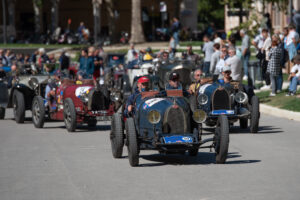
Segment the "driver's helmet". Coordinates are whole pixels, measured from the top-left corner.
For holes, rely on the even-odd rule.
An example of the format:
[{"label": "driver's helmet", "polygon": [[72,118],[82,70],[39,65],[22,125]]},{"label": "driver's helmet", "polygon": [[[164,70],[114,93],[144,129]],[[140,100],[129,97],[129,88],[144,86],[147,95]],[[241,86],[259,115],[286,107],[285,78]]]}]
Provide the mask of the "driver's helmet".
[{"label": "driver's helmet", "polygon": [[144,76],[138,79],[138,83],[140,83],[145,86],[145,91],[148,91],[150,86],[150,79],[148,77]]}]

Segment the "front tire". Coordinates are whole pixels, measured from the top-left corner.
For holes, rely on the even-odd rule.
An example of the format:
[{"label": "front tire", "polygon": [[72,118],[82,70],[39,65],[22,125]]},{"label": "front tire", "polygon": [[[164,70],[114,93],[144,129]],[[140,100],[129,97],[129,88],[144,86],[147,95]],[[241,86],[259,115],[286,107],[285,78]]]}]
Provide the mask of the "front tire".
[{"label": "front tire", "polygon": [[253,96],[251,99],[251,109],[250,126],[250,132],[252,133],[256,133],[258,132],[259,122],[260,115],[259,106],[259,100],[257,96]]},{"label": "front tire", "polygon": [[13,97],[13,110],[15,121],[18,123],[24,123],[25,115],[25,103],[24,96],[20,91],[16,90],[14,90]]},{"label": "front tire", "polygon": [[3,118],[4,120],[5,114],[6,109],[2,107],[0,107],[0,117],[1,121]]},{"label": "front tire", "polygon": [[215,136],[215,145],[216,159],[216,163],[219,164],[224,164],[227,158],[228,151],[229,145],[229,125],[227,116],[223,115],[219,115],[218,119]]},{"label": "front tire", "polygon": [[112,118],[111,125],[112,131],[111,129],[110,137],[112,152],[114,158],[120,158],[122,157],[124,142],[124,133],[121,115],[117,113],[115,113]]},{"label": "front tire", "polygon": [[137,136],[136,132],[133,118],[127,118],[126,123],[125,122],[127,136],[128,142],[128,153],[129,161],[131,166],[134,167],[139,165],[139,150],[138,145]]},{"label": "front tire", "polygon": [[35,98],[34,96],[32,107],[32,119],[33,123],[36,128],[43,128],[44,123],[45,119],[45,108],[43,98],[40,96],[36,96]]},{"label": "front tire", "polygon": [[64,119],[65,125],[69,133],[70,132],[74,132],[76,128],[76,112],[74,104],[72,100],[73,99],[67,98],[64,103]]}]

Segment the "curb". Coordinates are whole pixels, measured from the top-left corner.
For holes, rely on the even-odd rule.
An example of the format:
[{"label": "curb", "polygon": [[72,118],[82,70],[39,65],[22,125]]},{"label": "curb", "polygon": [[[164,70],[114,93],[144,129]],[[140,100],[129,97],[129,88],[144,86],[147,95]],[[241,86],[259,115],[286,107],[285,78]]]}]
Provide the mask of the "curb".
[{"label": "curb", "polygon": [[300,112],[298,112],[290,111],[274,107],[264,104],[260,104],[260,112],[265,114],[288,119],[298,121],[300,122]]}]

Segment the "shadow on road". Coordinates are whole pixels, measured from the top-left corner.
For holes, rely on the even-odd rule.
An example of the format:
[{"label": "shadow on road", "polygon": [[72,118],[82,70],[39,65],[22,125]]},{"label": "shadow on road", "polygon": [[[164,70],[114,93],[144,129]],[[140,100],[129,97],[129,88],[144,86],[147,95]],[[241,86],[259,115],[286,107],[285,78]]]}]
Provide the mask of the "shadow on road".
[{"label": "shadow on road", "polygon": [[[149,161],[155,162],[156,163],[152,163],[142,164],[139,166],[143,167],[150,167],[168,165],[201,165],[214,164],[215,162],[215,153],[211,152],[199,152],[197,156],[179,155],[166,155],[162,154],[146,155],[141,155],[141,159],[142,158]],[[228,153],[228,155],[227,160],[225,164],[248,164],[252,163],[261,162],[260,160],[235,160],[231,161],[231,159],[242,157],[236,152],[231,152],[233,153]]]}]

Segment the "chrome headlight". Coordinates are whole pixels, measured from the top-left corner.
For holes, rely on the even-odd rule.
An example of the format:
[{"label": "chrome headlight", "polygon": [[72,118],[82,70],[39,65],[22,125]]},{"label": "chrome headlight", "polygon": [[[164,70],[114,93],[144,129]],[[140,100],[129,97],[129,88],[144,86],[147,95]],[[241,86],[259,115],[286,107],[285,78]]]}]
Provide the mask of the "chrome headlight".
[{"label": "chrome headlight", "polygon": [[120,100],[121,98],[121,94],[118,92],[112,92],[110,95],[110,99],[115,102]]},{"label": "chrome headlight", "polygon": [[200,105],[204,105],[207,104],[208,100],[208,96],[205,94],[199,94],[197,98],[198,102]]},{"label": "chrome headlight", "polygon": [[83,93],[81,97],[80,95],[80,99],[85,103],[89,101],[88,95],[89,94],[85,93],[84,94]]},{"label": "chrome headlight", "polygon": [[246,93],[242,92],[239,92],[235,94],[235,101],[238,103],[244,104],[248,102],[248,97]]},{"label": "chrome headlight", "polygon": [[161,119],[161,115],[158,111],[154,110],[150,110],[152,111],[148,112],[147,118],[148,120],[151,124],[155,124],[159,123],[159,122]]},{"label": "chrome headlight", "polygon": [[30,78],[28,82],[29,86],[33,89],[36,89],[38,87],[38,83],[39,84],[37,79],[33,77],[31,78]]},{"label": "chrome headlight", "polygon": [[192,116],[194,121],[198,123],[202,123],[206,120],[207,116],[206,112],[202,110],[198,109],[197,109],[193,112],[193,116]]}]

